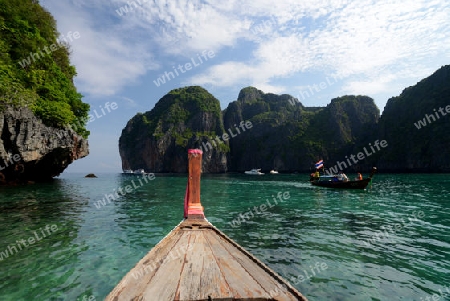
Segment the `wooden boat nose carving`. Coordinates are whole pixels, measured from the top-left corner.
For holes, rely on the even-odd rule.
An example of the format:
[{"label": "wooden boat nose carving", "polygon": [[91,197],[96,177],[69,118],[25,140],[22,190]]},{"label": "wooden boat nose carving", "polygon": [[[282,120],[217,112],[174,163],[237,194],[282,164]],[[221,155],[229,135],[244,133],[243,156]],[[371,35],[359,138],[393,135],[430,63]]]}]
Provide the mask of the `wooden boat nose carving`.
[{"label": "wooden boat nose carving", "polygon": [[170,301],[244,300],[297,300],[308,301],[305,297],[285,280],[263,263],[206,220],[200,200],[200,183],[202,150],[188,150],[189,170],[188,182],[185,200],[184,220],[164,238],[142,259],[131,269],[105,299],[109,301],[132,300]]}]

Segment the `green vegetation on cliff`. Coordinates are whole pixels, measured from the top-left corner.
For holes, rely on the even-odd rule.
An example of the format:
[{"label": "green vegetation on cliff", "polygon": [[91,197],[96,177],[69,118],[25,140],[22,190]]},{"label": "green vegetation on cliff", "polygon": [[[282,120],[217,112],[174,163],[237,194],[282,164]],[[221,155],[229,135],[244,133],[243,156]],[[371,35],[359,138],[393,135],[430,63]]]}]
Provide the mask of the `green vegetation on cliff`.
[{"label": "green vegetation on cliff", "polygon": [[36,0],[0,0],[0,111],[4,106],[29,107],[46,125],[63,128],[77,123],[76,131],[85,138],[90,134],[84,127],[88,119],[89,105],[82,102],[82,95],[78,93],[73,83],[73,79],[76,74],[75,66],[70,65],[68,45],[57,40],[58,34],[54,18]]},{"label": "green vegetation on cliff", "polygon": [[131,119],[123,130],[119,142],[119,149],[123,162],[123,169],[133,169],[142,168],[157,172],[172,172],[185,166],[184,164],[174,166],[175,162],[174,158],[178,158],[179,162],[184,162],[186,149],[200,147],[204,145],[210,145],[213,151],[216,162],[211,162],[214,168],[209,168],[209,161],[205,161],[203,168],[217,172],[222,172],[226,170],[226,154],[230,149],[227,141],[219,143],[214,142],[215,138],[225,133],[219,101],[206,90],[198,86],[190,86],[184,88],[174,89],[160,99],[152,110],[144,113],[139,113]]},{"label": "green vegetation on cliff", "polygon": [[380,121],[379,136],[388,141],[389,145],[380,159],[380,167],[387,170],[414,171],[450,171],[450,162],[448,158],[448,153],[450,149],[450,114],[446,112],[447,105],[450,111],[450,66],[443,66],[430,76],[422,80],[415,85],[404,89],[400,96],[389,98]]},{"label": "green vegetation on cliff", "polygon": [[[181,124],[189,123],[195,115],[196,112],[212,113],[217,118],[221,118],[220,103],[216,98],[204,89],[198,86],[190,86],[190,87],[175,89],[171,91],[161,99],[158,102],[152,110],[134,117],[137,118],[142,118],[143,123],[146,124],[146,132],[157,137],[161,137],[166,130],[168,126],[172,127],[176,127]],[[196,133],[197,129],[191,129]],[[166,126],[161,126],[163,122]],[[187,134],[183,136],[193,136]]]},{"label": "green vegetation on cliff", "polygon": [[238,100],[230,104],[224,113],[225,128],[229,128],[243,120],[248,120],[252,122],[253,128],[230,140],[231,156],[234,160],[230,164],[230,170],[241,171],[257,167],[267,170],[274,168],[281,170],[306,170],[311,167],[316,160],[323,159],[330,161],[342,158],[360,141],[364,140],[364,136],[376,125],[380,113],[373,100],[369,97],[348,95],[333,99],[327,107],[321,108],[306,108],[300,102],[289,95],[277,95],[260,91],[253,87],[246,87],[240,91]]},{"label": "green vegetation on cliff", "polygon": [[[369,171],[374,165],[383,171],[401,172],[406,171],[450,171],[450,161],[448,157],[450,142],[450,66],[444,66],[429,77],[408,88],[399,96],[389,99],[382,116],[373,99],[362,95],[347,95],[335,98],[325,107],[305,107],[290,95],[277,95],[263,92],[253,87],[246,87],[241,90],[237,100],[230,103],[224,111],[220,112],[219,101],[201,87],[188,87],[171,91],[160,100],[151,111],[137,115],[128,123],[121,136],[119,146],[125,167],[141,168],[138,164],[146,164],[153,171],[177,172],[180,168],[171,161],[184,164],[186,148],[201,147],[205,152],[204,161],[211,172],[234,171],[240,172],[253,168],[266,170],[277,169],[281,171],[312,171],[315,162],[323,158],[327,168],[343,161],[346,172]],[[350,162],[351,155],[356,155],[366,148],[371,149],[365,158]],[[386,140],[384,148],[373,152],[372,142]],[[252,126],[245,131],[238,126],[243,122],[251,122]],[[220,136],[230,133],[228,141],[220,143]]]}]

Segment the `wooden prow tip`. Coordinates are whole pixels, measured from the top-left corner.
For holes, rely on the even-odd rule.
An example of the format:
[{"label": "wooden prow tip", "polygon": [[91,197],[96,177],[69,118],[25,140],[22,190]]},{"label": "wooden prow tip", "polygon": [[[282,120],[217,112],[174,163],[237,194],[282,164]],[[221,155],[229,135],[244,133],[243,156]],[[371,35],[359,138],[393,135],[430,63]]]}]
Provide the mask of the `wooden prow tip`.
[{"label": "wooden prow tip", "polygon": [[203,208],[200,201],[200,182],[202,159],[202,151],[199,149],[188,149],[188,182],[185,200],[185,208],[184,217],[188,219],[205,219]]}]

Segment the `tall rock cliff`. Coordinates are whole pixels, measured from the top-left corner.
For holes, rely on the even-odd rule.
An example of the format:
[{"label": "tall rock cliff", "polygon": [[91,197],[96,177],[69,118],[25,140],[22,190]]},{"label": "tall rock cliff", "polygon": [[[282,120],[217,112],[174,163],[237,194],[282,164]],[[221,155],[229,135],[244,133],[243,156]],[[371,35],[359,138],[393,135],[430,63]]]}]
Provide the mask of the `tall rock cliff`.
[{"label": "tall rock cliff", "polygon": [[230,170],[241,171],[253,168],[261,168],[265,170],[276,169],[287,172],[288,171],[309,170],[318,159],[336,160],[354,146],[354,142],[363,139],[366,133],[365,129],[375,127],[379,117],[379,111],[372,98],[364,96],[346,96],[334,99],[326,108],[306,108],[296,99],[289,95],[282,95],[266,94],[252,87],[248,87],[241,90],[237,101],[230,103],[224,114],[225,128],[231,128],[242,121],[250,121],[253,125],[252,129],[242,133],[230,141],[231,154],[230,159]]},{"label": "tall rock cliff", "polygon": [[[323,159],[327,168],[334,166],[339,162],[344,162],[352,155],[357,155],[363,148],[371,143],[377,130],[380,112],[373,99],[367,96],[350,96],[348,95],[332,99],[330,104],[314,116],[311,121],[305,134],[301,139],[303,141],[312,141],[316,146],[315,150],[316,155],[316,159]],[[374,164],[376,164],[377,157],[371,155],[355,163],[351,161],[346,163],[345,171],[369,171]],[[321,147],[316,147],[318,143]]]},{"label": "tall rock cliff", "polygon": [[335,98],[325,107],[306,107],[290,95],[277,95],[263,92],[253,87],[248,87],[241,90],[236,101],[231,102],[221,115],[218,101],[201,87],[190,87],[174,90],[160,100],[152,111],[134,116],[123,131],[120,143],[120,151],[124,169],[145,168],[150,171],[161,172],[185,172],[186,164],[185,148],[198,147],[205,149],[204,172],[244,171],[254,168],[266,170],[276,169],[282,172],[311,171],[318,160],[323,159],[326,167],[347,172],[360,171],[368,172],[375,165],[381,171],[404,172],[435,172],[450,171],[450,161],[449,157],[450,143],[450,66],[445,66],[417,84],[404,90],[400,96],[389,99],[382,116],[373,99],[367,96],[356,96],[348,95]]},{"label": "tall rock cliff", "polygon": [[231,103],[224,112],[224,125],[226,129],[232,130],[241,124],[241,122],[250,122],[252,127],[230,139],[230,170],[241,172],[253,168],[289,170],[293,162],[298,162],[298,154],[290,148],[292,141],[292,135],[302,129],[303,124],[301,121],[305,114],[302,105],[290,95],[284,95],[266,94],[259,90],[253,87],[248,87],[241,90],[237,100]]},{"label": "tall rock cliff", "polygon": [[159,100],[153,109],[143,114],[139,113],[131,119],[123,130],[119,142],[119,150],[122,161],[122,169],[142,169],[151,172],[186,172],[187,163],[186,150],[190,148],[202,148],[204,152],[202,164],[203,172],[217,173],[227,171],[227,157],[229,150],[229,142],[222,139],[224,131],[219,101],[204,89],[196,86],[172,90]]},{"label": "tall rock cliff", "polygon": [[42,121],[35,116],[27,107],[17,108],[8,107],[0,113],[0,183],[22,183],[30,180],[37,181],[48,180],[58,175],[71,163],[75,160],[84,157],[88,155],[88,141],[75,132],[69,129],[60,129],[44,125]]},{"label": "tall rock cliff", "polygon": [[[58,41],[59,34],[56,27],[56,22],[51,14],[36,1],[22,0],[3,1],[0,7],[0,174],[0,183],[12,183],[41,180],[46,180],[58,175],[74,160],[86,156],[88,152],[87,138],[89,134],[85,126],[88,119],[89,105],[82,102],[82,95],[78,93],[73,80],[76,74],[76,68],[70,64],[69,44]],[[76,125],[74,132],[71,125]],[[44,55],[43,49],[47,49]]]},{"label": "tall rock cliff", "polygon": [[406,88],[399,96],[389,99],[380,121],[378,136],[388,141],[389,145],[383,152],[378,163],[380,170],[402,172],[412,171],[419,172],[450,172],[450,138],[449,134],[450,130],[450,66],[444,66],[428,77],[419,82],[414,86]]}]

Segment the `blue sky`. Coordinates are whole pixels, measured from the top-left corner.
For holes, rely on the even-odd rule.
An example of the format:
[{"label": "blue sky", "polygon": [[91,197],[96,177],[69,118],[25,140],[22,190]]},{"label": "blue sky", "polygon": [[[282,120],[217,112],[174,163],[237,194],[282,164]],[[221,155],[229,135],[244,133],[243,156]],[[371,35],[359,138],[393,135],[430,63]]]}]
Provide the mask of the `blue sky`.
[{"label": "blue sky", "polygon": [[[68,38],[69,32],[79,32],[79,38],[71,41],[71,62],[76,66],[78,74],[75,83],[85,102],[91,104],[91,115],[100,116],[88,124],[90,155],[71,164],[65,172],[121,172],[121,162],[118,149],[118,139],[128,120],[137,113],[151,110],[159,99],[172,89],[190,85],[201,85],[220,100],[222,109],[237,98],[240,89],[251,85],[266,93],[289,94],[297,98],[306,106],[326,106],[332,98],[348,94],[367,95],[373,98],[381,111],[390,97],[399,95],[403,89],[416,83],[450,61],[450,2],[431,0],[368,0],[354,1],[340,0],[316,1],[280,0],[239,1],[197,0],[131,0],[40,0],[41,4],[55,17],[60,34]],[[105,109],[108,102],[117,104],[117,109]],[[161,76],[165,76],[165,83],[155,84]]]}]

